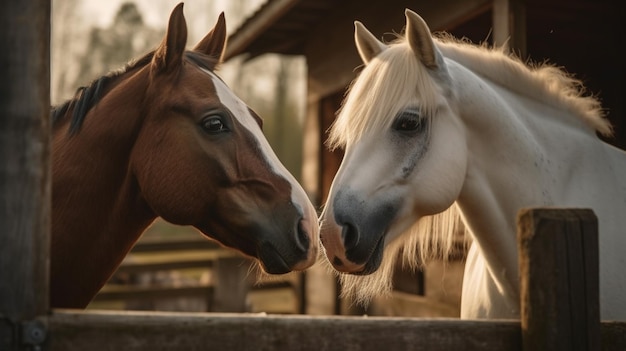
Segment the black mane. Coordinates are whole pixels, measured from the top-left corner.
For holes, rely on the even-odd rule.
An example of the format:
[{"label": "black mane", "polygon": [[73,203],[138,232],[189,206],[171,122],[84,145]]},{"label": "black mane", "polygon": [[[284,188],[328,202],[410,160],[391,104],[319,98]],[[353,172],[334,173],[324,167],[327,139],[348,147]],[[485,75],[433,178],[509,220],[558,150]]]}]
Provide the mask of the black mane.
[{"label": "black mane", "polygon": [[92,107],[99,102],[104,95],[104,92],[112,81],[129,71],[136,68],[142,67],[148,64],[152,59],[154,52],[150,52],[138,60],[129,62],[120,70],[113,71],[103,76],[92,81],[89,85],[78,88],[73,98],[60,105],[51,108],[50,117],[53,125],[70,111],[72,111],[72,115],[69,130],[70,134],[74,134],[78,132],[87,114]]}]

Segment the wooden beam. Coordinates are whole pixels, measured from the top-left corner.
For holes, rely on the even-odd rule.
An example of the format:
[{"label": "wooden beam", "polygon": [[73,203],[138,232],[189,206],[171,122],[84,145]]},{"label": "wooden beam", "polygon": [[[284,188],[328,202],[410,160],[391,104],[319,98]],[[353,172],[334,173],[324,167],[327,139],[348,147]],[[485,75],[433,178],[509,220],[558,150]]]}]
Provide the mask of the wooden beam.
[{"label": "wooden beam", "polygon": [[487,350],[517,350],[521,341],[519,322],[511,321],[492,322],[451,319],[428,320],[407,318],[335,316],[331,317],[291,316],[281,316],[261,314],[164,313],[134,312],[111,313],[107,312],[93,312],[55,311],[48,321],[52,336],[48,346],[50,351],[88,350],[92,351],[109,350],[208,350],[286,350],[313,351],[336,350],[354,351],[385,350]]},{"label": "wooden beam", "polygon": [[[226,350],[233,351],[256,350],[283,350],[316,351],[337,350],[352,351],[404,350],[425,351],[462,350],[466,351],[503,350],[521,350],[521,330],[519,321],[496,321],[478,320],[405,318],[397,317],[276,315],[255,314],[179,313],[155,312],[125,312],[54,310],[47,320],[52,337],[47,344],[49,351],[62,351],[85,350],[95,351],[114,350],[149,350],[153,351],[170,350]],[[602,337],[614,343],[603,345],[604,351],[623,351],[626,346],[625,334],[626,322],[602,323]]]},{"label": "wooden beam", "polygon": [[174,287],[151,287],[127,285],[107,285],[94,297],[93,301],[97,302],[108,301],[135,300],[145,300],[169,298],[194,297],[205,297],[207,301],[211,301],[214,288],[212,285],[206,285]]},{"label": "wooden beam", "polygon": [[153,262],[132,262],[124,261],[118,268],[114,274],[127,273],[141,273],[166,270],[174,270],[190,268],[212,268],[215,258],[207,258],[205,259],[170,259]]},{"label": "wooden beam", "polygon": [[306,43],[305,54],[307,58],[309,84],[308,89],[309,100],[322,98],[345,89],[356,76],[355,68],[359,67],[362,63],[355,48],[354,39],[354,20],[360,20],[378,39],[382,38],[386,40],[393,39],[392,32],[401,33],[406,23],[404,9],[409,8],[418,13],[425,20],[432,31],[439,31],[447,28],[451,25],[467,18],[468,14],[474,14],[487,8],[493,0],[445,0],[416,2],[411,0],[387,0],[384,7],[375,2],[368,2],[353,0],[345,0],[338,3],[341,7],[333,11],[326,17],[320,19],[312,30],[315,34],[308,39]]},{"label": "wooden beam", "polygon": [[42,0],[26,0],[22,1],[1,1],[0,6],[0,78],[0,168],[0,302],[0,350],[21,350],[40,343],[46,335],[42,324],[35,323],[36,316],[45,315],[49,309],[48,290],[48,270],[50,207],[49,135],[50,81],[49,65],[50,1]]},{"label": "wooden beam", "polygon": [[597,225],[597,218],[590,209],[530,209],[520,211],[518,219],[518,242],[520,261],[521,319],[524,350],[600,350],[599,277],[599,255]]},{"label": "wooden beam", "polygon": [[138,242],[135,245],[132,249],[132,253],[143,252],[170,251],[203,250],[213,250],[222,249],[222,246],[215,241],[203,237],[199,235],[198,238],[182,238],[169,239],[165,238],[151,239],[142,239]]},{"label": "wooden beam", "polygon": [[228,38],[228,42],[224,56],[225,61],[244,52],[250,43],[252,42],[268,28],[279,18],[289,11],[293,6],[297,4],[300,0],[276,0],[268,2],[258,12],[254,14],[254,18],[243,23],[236,33]]},{"label": "wooden beam", "polygon": [[520,58],[525,58],[527,54],[526,31],[526,10],[523,0],[493,0],[493,31],[494,45],[499,47],[503,46],[517,54]]}]

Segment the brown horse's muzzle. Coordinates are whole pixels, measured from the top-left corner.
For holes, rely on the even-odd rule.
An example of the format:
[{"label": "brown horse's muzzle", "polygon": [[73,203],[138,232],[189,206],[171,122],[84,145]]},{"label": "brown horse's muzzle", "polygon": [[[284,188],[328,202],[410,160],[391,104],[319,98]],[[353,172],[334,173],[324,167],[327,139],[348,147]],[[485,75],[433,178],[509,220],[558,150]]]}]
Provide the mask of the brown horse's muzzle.
[{"label": "brown horse's muzzle", "polygon": [[282,197],[258,197],[248,189],[244,197],[242,189],[233,189],[228,196],[228,205],[224,204],[217,206],[217,213],[205,224],[197,226],[202,232],[226,246],[237,250],[259,261],[264,271],[271,274],[282,274],[297,270],[303,270],[311,266],[317,258],[318,242],[318,228],[316,212],[309,202],[295,204],[290,198]]},{"label": "brown horse's muzzle", "polygon": [[[313,264],[317,254],[317,240],[312,236],[317,235],[317,231],[309,219],[304,217],[300,210],[290,204],[292,208],[287,208],[281,209],[270,215],[271,220],[265,228],[260,228],[253,239],[256,243],[256,251],[255,256],[260,262],[263,268],[267,273],[274,274],[283,274],[295,270],[302,270],[307,268]],[[285,218],[282,216],[287,216],[292,218]]]}]

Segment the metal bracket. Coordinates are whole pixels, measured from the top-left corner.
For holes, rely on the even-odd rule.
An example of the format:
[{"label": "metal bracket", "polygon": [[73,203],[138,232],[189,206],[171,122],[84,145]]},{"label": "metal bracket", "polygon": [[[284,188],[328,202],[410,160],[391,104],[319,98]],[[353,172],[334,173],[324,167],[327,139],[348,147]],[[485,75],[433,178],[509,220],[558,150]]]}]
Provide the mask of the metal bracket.
[{"label": "metal bracket", "polygon": [[46,339],[47,333],[47,329],[45,323],[41,320],[35,319],[30,321],[25,321],[21,323],[21,338],[22,344],[30,346],[31,350],[37,351],[41,350],[41,346]]},{"label": "metal bracket", "polygon": [[0,349],[9,351],[26,350],[40,351],[47,336],[47,328],[45,322],[39,319],[36,319],[28,321],[16,322],[11,319],[4,316],[0,315]]}]

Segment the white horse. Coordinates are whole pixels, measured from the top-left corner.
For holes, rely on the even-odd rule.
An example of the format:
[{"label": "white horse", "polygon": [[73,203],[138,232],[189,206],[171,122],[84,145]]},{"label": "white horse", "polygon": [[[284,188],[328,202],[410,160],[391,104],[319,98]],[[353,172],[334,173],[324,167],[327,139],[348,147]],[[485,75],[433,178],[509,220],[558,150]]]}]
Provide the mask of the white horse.
[{"label": "white horse", "polygon": [[355,22],[355,42],[365,67],[353,84],[330,132],[329,146],[345,148],[345,156],[333,182],[321,219],[321,237],[328,260],[341,275],[344,291],[362,301],[390,289],[391,271],[399,249],[404,248],[404,259],[414,266],[423,259],[444,253],[450,249],[456,220],[460,217],[472,242],[468,253],[462,291],[461,318],[519,318],[519,290],[516,239],[516,215],[521,208],[555,206],[593,209],[599,221],[601,318],[626,321],[626,153],[599,140],[595,132],[610,136],[613,128],[604,117],[598,100],[584,94],[581,82],[561,70],[549,65],[530,67],[503,51],[474,45],[445,36],[433,38],[427,25],[417,14],[406,9],[406,34],[388,45],[380,42],[359,21]]}]

